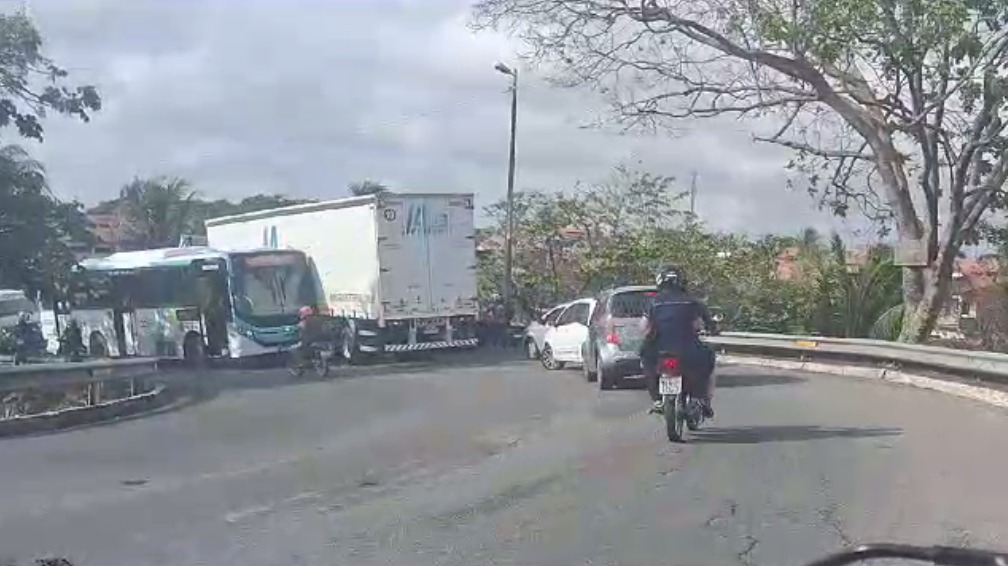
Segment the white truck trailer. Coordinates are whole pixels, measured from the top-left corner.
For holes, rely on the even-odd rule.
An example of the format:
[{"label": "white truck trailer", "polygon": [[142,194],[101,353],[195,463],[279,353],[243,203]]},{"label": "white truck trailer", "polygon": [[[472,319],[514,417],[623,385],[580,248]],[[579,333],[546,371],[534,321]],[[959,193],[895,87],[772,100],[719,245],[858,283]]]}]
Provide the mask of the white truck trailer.
[{"label": "white truck trailer", "polygon": [[307,254],[317,273],[331,313],[347,317],[351,331],[343,354],[354,360],[362,353],[401,352],[476,346],[476,262],[473,194],[416,194],[384,193],[291,206],[206,220],[208,244],[219,249],[271,248],[300,250]]}]

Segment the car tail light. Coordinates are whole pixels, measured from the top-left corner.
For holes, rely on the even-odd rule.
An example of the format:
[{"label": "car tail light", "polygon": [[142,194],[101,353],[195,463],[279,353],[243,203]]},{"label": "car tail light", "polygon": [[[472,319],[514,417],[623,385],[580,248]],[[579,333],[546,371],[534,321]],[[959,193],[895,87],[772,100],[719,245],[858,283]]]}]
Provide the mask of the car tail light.
[{"label": "car tail light", "polygon": [[662,360],[661,365],[662,369],[668,371],[674,371],[678,370],[679,363],[677,358],[666,358]]},{"label": "car tail light", "polygon": [[608,344],[616,345],[620,345],[620,337],[616,332],[614,326],[610,322],[607,327],[606,340]]}]

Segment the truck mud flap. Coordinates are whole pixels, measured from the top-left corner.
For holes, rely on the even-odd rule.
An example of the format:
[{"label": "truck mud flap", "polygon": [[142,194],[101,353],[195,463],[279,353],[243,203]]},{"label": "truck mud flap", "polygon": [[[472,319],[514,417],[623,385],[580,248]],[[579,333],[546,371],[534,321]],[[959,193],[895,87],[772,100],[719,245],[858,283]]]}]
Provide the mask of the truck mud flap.
[{"label": "truck mud flap", "polygon": [[427,342],[412,344],[385,344],[385,352],[405,352],[434,350],[473,347],[478,346],[478,339],[474,339],[458,340],[450,342],[445,341]]}]

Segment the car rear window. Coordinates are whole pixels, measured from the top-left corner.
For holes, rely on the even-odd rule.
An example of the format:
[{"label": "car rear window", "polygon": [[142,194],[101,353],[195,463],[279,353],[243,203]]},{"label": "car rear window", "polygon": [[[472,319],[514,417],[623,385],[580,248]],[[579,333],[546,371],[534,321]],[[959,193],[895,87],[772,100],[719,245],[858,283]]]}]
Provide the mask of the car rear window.
[{"label": "car rear window", "polygon": [[610,300],[610,306],[611,316],[615,318],[638,318],[646,315],[656,294],[655,290],[637,290],[620,292],[613,295]]}]

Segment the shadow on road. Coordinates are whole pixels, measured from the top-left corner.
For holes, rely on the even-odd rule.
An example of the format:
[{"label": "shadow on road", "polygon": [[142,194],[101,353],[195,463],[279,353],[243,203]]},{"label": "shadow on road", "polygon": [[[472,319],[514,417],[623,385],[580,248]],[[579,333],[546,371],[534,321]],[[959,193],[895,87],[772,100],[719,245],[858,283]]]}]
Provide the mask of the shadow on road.
[{"label": "shadow on road", "polygon": [[733,373],[729,374],[718,374],[716,378],[716,388],[753,387],[757,386],[790,385],[805,382],[805,378],[780,374],[762,373]]},{"label": "shadow on road", "polygon": [[774,442],[790,442],[837,438],[869,438],[901,435],[903,430],[896,428],[874,428],[828,427],[813,425],[797,425],[791,426],[782,425],[778,426],[760,426],[729,428],[711,428],[698,431],[691,442],[701,444],[754,444]]}]

